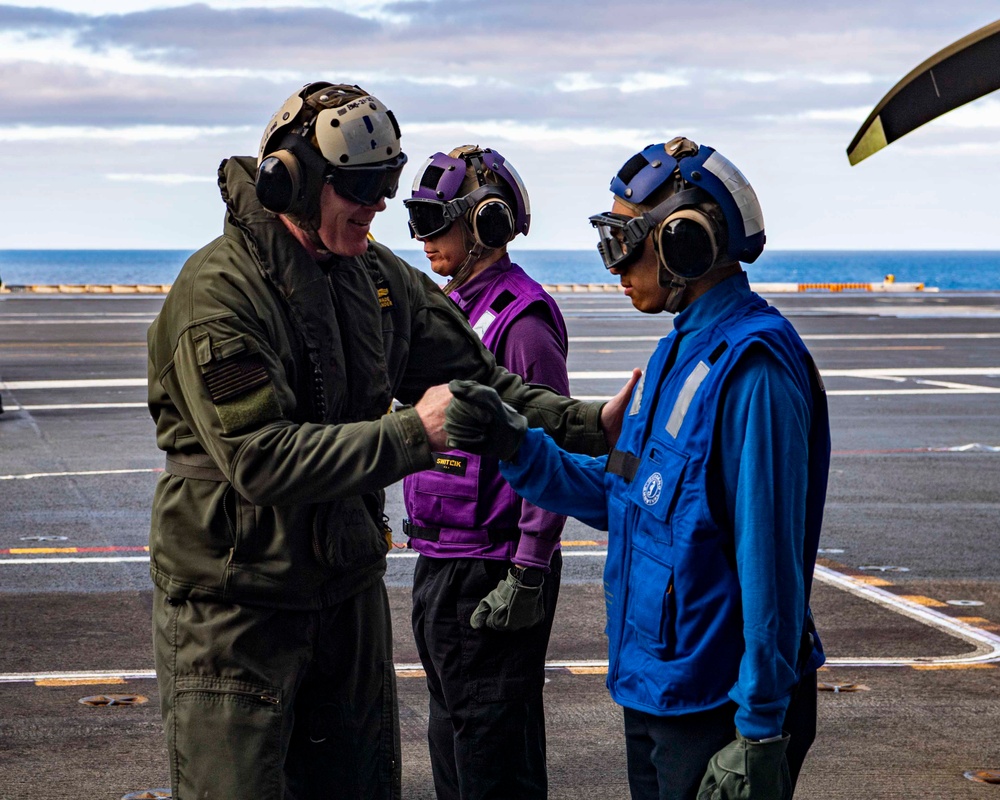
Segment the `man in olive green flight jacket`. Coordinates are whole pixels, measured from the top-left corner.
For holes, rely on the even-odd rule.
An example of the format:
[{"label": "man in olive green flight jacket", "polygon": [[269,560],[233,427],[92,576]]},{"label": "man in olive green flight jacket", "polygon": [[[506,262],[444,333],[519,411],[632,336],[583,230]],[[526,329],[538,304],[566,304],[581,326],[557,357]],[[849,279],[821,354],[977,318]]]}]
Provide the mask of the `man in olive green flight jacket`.
[{"label": "man in olive green flight jacket", "polygon": [[[383,488],[432,465],[432,452],[446,448],[441,426],[449,379],[464,378],[494,385],[505,399],[572,449],[593,453],[606,451],[599,405],[578,403],[524,383],[498,366],[459,311],[429,278],[368,239],[370,222],[394,193],[404,159],[392,113],[358,87],[315,83],[290,97],[268,125],[257,160],[234,156],[220,166],[219,183],[227,214],[223,234],[187,260],[149,332],[149,406],[167,465],[154,494],[150,541],[155,655],[174,799],[390,798],[400,796],[400,745],[388,604],[383,582],[388,544]],[[388,414],[393,399],[412,406]]]}]

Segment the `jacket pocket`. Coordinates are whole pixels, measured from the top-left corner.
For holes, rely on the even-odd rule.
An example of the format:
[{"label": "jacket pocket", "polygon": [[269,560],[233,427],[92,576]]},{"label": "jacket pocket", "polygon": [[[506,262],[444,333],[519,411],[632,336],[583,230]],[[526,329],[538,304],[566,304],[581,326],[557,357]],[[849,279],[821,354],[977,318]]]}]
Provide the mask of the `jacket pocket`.
[{"label": "jacket pocket", "polygon": [[174,778],[179,797],[205,796],[244,797],[248,786],[253,787],[253,795],[260,797],[277,797],[280,791],[282,718],[282,699],[280,690],[271,686],[214,676],[177,676],[171,711],[168,717],[168,730],[174,749]]},{"label": "jacket pocket", "polygon": [[637,531],[662,544],[671,545],[673,540],[673,517],[681,484],[687,467],[689,456],[653,439],[647,447],[647,452],[628,489],[627,498],[643,512],[637,515]]},{"label": "jacket pocket", "polygon": [[257,533],[257,511],[254,505],[241,496],[232,485],[226,485],[222,504],[232,539],[234,563],[243,563],[257,560],[259,545]]},{"label": "jacket pocket", "polygon": [[431,469],[422,471],[409,476],[404,483],[407,512],[412,520],[444,527],[474,529],[478,526],[476,517],[481,461],[480,456],[459,451],[432,454],[436,465]]},{"label": "jacket pocket", "polygon": [[314,551],[321,564],[337,574],[348,572],[365,567],[384,557],[389,549],[384,528],[375,522],[362,497],[349,497],[315,506],[313,522],[313,541]]},{"label": "jacket pocket", "polygon": [[674,632],[675,605],[673,573],[673,567],[664,561],[640,548],[635,547],[632,551],[629,579],[629,592],[626,620],[634,630],[638,644],[646,651],[658,659],[668,658],[673,650],[676,639]]}]

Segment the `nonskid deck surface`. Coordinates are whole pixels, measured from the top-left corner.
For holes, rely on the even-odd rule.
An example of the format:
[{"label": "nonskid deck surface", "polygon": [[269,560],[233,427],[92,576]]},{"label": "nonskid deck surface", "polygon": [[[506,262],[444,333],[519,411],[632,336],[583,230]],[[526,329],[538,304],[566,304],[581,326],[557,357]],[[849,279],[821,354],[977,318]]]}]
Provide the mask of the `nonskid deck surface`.
[{"label": "nonskid deck surface", "polygon": [[[767,295],[793,321],[817,360],[830,397],[834,457],[813,605],[831,664],[821,673],[820,734],[805,767],[797,798],[971,798],[991,789],[962,777],[966,771],[1000,769],[999,691],[1000,552],[994,545],[1000,509],[1000,294],[874,294]],[[0,718],[0,799],[53,797],[71,787],[76,796],[115,798],[168,784],[150,645],[147,535],[151,492],[162,465],[145,404],[145,331],[162,302],[162,295],[13,295],[0,297],[0,554],[0,696],[7,702]],[[570,521],[564,534],[564,578],[549,656],[547,703],[551,797],[627,798],[620,710],[606,697],[601,580],[606,535]],[[619,294],[558,294],[569,327],[571,388],[576,397],[608,397],[620,387],[632,366],[642,367],[671,318],[639,315]],[[386,577],[393,606],[404,750],[404,790],[407,798],[433,797],[425,744],[426,694],[408,627],[409,590],[414,560],[406,550],[393,552]],[[143,696],[150,702],[91,707],[77,701],[95,695]],[[389,515],[397,523],[403,514],[399,486],[389,489]]]}]

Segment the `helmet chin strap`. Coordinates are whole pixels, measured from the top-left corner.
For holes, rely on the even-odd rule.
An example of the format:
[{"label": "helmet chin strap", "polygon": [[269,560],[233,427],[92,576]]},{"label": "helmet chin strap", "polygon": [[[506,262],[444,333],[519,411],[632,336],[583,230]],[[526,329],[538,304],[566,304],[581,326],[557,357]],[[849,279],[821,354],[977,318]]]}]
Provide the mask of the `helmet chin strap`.
[{"label": "helmet chin strap", "polygon": [[658,264],[658,282],[661,287],[668,288],[669,292],[663,310],[669,313],[676,313],[680,306],[683,296],[688,284],[686,279],[672,273],[660,264]]},{"label": "helmet chin strap", "polygon": [[[463,220],[462,223],[463,238],[468,251],[465,258],[446,287],[446,291],[451,292],[458,288],[468,280],[476,264],[487,249],[472,236]],[[469,238],[473,239],[473,244],[469,247]]]},{"label": "helmet chin strap", "polygon": [[318,213],[315,217],[309,217],[287,214],[286,219],[302,232],[317,251],[317,255],[324,256],[329,255],[331,251],[329,251],[319,235],[318,229],[321,221],[318,217]]}]

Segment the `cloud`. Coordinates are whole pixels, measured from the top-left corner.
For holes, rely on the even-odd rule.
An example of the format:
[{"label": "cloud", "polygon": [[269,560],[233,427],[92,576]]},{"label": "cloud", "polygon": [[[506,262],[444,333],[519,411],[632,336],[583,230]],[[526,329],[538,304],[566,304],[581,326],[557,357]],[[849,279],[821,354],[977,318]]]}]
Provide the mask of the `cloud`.
[{"label": "cloud", "polygon": [[176,174],[113,173],[104,176],[110,181],[132,183],[148,183],[166,185],[178,185],[194,183],[216,183],[216,178],[212,176]]},{"label": "cloud", "polygon": [[[147,8],[135,0],[121,13],[74,13],[58,8],[0,6],[0,123],[77,124],[118,126],[178,122],[195,125],[261,124],[294,88],[315,78],[356,81],[386,100],[404,123],[463,118],[478,121],[513,119],[554,127],[616,128],[641,105],[645,118],[669,120],[671,126],[752,124],[802,107],[833,115],[877,100],[878,90],[943,43],[940,18],[899,0],[886,3],[833,2],[747,4],[733,0],[710,0],[683,16],[666,13],[659,0],[637,0],[624,15],[595,0],[567,3],[518,0],[488,4],[466,0],[321,4],[308,2],[253,7],[233,1]],[[963,24],[989,5],[975,1],[954,12],[947,24],[961,31]],[[635,96],[631,102],[615,103],[617,95]]]},{"label": "cloud", "polygon": [[[682,133],[717,147],[740,165],[766,198],[770,230],[782,233],[782,202],[788,209],[784,225],[813,242],[832,196],[857,204],[859,193],[839,184],[889,172],[896,161],[944,153],[960,139],[963,146],[953,152],[989,155],[988,140],[1000,126],[1000,106],[990,99],[966,107],[907,137],[858,173],[849,171],[842,151],[870,110],[900,77],[941,47],[996,18],[995,2],[971,0],[947,9],[908,0],[707,0],[680,12],[658,0],[635,0],[626,10],[609,6],[605,0],[23,0],[23,5],[0,5],[0,142],[18,143],[17,174],[74,173],[83,187],[100,184],[108,207],[118,192],[127,211],[145,191],[151,194],[172,183],[173,212],[187,215],[214,207],[219,200],[209,184],[219,159],[234,152],[254,152],[260,131],[281,102],[304,82],[320,79],[355,82],[386,101],[403,126],[403,147],[415,163],[435,150],[470,141],[497,145],[523,172],[538,210],[533,239],[554,243],[604,202],[610,173],[638,148]],[[786,164],[808,165],[817,172],[815,197],[795,179],[805,166],[790,170]],[[33,180],[18,189],[32,194],[36,208],[54,201]],[[149,224],[159,238],[165,230],[199,231],[192,223]],[[80,219],[78,229],[90,232],[95,221]],[[30,196],[7,210],[18,215]],[[817,188],[824,181],[839,188],[824,193]],[[867,195],[889,205],[877,189]]]}]

